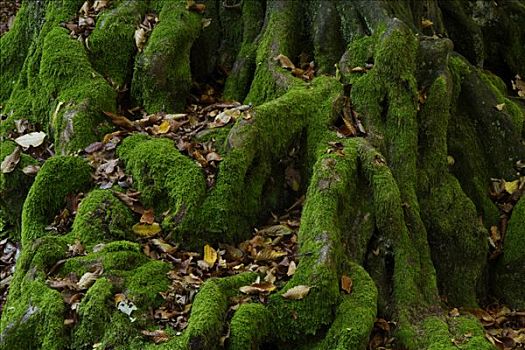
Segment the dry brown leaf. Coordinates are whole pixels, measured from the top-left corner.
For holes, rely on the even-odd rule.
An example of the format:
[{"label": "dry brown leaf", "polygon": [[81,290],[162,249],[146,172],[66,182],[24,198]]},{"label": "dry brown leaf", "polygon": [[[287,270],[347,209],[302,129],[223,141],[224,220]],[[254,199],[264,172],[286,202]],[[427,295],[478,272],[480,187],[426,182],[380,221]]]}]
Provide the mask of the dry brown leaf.
[{"label": "dry brown leaf", "polygon": [[159,330],[151,331],[143,330],[141,333],[146,336],[152,339],[155,344],[157,344],[165,342],[169,340],[169,337],[167,333],[163,330]]},{"label": "dry brown leaf", "polygon": [[350,294],[352,290],[353,283],[351,278],[350,277],[346,275],[342,275],[341,278],[341,289],[347,293],[348,294]]},{"label": "dry brown leaf", "polygon": [[151,237],[161,232],[161,228],[159,224],[154,222],[153,224],[146,224],[138,223],[133,226],[132,229],[134,233],[142,237]]},{"label": "dry brown leaf", "polygon": [[242,293],[249,294],[269,293],[275,290],[276,286],[271,282],[265,281],[267,282],[255,283],[254,283],[248,286],[244,286],[239,288],[239,289]]},{"label": "dry brown leaf", "polygon": [[135,128],[135,123],[134,123],[124,116],[119,115],[111,112],[108,112],[104,111],[103,113],[111,119],[112,123],[125,129],[130,130],[134,130]]},{"label": "dry brown leaf", "polygon": [[94,11],[98,12],[107,7],[108,5],[108,0],[95,0],[95,1],[92,7]]},{"label": "dry brown leaf", "polygon": [[165,242],[164,240],[160,239],[152,239],[150,242],[156,247],[163,253],[172,254],[177,250],[177,247],[175,247]]},{"label": "dry brown leaf", "polygon": [[204,259],[203,259],[206,264],[211,267],[215,264],[216,261],[218,256],[217,252],[214,248],[209,245],[205,245],[204,248]]},{"label": "dry brown leaf", "polygon": [[190,11],[199,13],[200,14],[204,13],[206,8],[205,4],[199,3],[195,3],[195,1],[193,0],[187,0],[187,4],[186,9]]},{"label": "dry brown leaf", "polygon": [[295,66],[292,62],[287,56],[280,54],[273,58],[275,61],[279,61],[279,64],[282,66],[280,67],[287,69],[292,70],[296,67]]},{"label": "dry brown leaf", "polygon": [[153,208],[151,208],[145,210],[140,219],[140,223],[151,225],[153,225],[155,220],[154,212]]},{"label": "dry brown leaf", "polygon": [[16,147],[11,154],[7,155],[4,159],[0,165],[0,169],[2,173],[11,173],[16,167],[20,160],[20,147]]},{"label": "dry brown leaf", "polygon": [[365,72],[367,71],[366,68],[365,68],[358,66],[353,68],[352,67],[351,72],[355,73],[358,72]]},{"label": "dry brown leaf", "polygon": [[283,294],[282,295],[283,298],[293,300],[299,300],[304,298],[309,292],[311,288],[310,286],[302,285],[298,285],[288,290]]}]

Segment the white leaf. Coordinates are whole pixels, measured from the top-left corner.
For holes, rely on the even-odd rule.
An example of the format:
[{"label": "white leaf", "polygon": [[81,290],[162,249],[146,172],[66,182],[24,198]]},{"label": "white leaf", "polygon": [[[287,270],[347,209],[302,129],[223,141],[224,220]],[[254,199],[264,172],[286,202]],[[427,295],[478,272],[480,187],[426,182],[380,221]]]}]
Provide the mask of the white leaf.
[{"label": "white leaf", "polygon": [[41,145],[46,137],[46,133],[42,132],[34,132],[23,135],[19,137],[14,140],[17,144],[25,148],[33,147],[37,147]]},{"label": "white leaf", "polygon": [[282,296],[284,298],[292,300],[299,300],[304,298],[309,292],[311,288],[310,286],[302,285],[298,285],[286,291]]}]

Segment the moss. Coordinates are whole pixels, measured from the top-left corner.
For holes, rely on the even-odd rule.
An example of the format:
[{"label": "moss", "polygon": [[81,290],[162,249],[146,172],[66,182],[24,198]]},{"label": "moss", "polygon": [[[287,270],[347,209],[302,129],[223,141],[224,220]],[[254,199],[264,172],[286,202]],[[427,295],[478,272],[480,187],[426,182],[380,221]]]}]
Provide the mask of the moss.
[{"label": "moss", "polygon": [[107,328],[111,326],[110,319],[111,321],[111,305],[113,296],[111,283],[105,278],[99,278],[88,290],[82,300],[78,308],[78,315],[80,320],[73,331],[71,349],[85,349],[90,347],[95,343],[100,343]]},{"label": "moss", "polygon": [[35,239],[44,235],[44,229],[50,222],[54,216],[64,204],[65,197],[69,193],[74,193],[85,190],[88,186],[90,181],[90,167],[85,161],[78,157],[60,156],[55,156],[46,161],[37,175],[35,180],[24,203],[22,215],[22,244],[25,245]]},{"label": "moss", "polygon": [[525,197],[522,197],[514,207],[506,231],[503,249],[503,256],[498,262],[494,272],[493,281],[494,290],[496,295],[504,299],[506,303],[516,308],[525,308],[525,295],[520,283],[525,277]]},{"label": "moss", "polygon": [[161,261],[149,261],[132,271],[126,281],[126,287],[128,296],[141,308],[145,311],[149,308],[157,308],[162,303],[162,299],[159,293],[165,291],[170,283],[165,274],[170,270],[170,265]]},{"label": "moss", "polygon": [[38,280],[32,280],[27,276],[20,285],[23,289],[23,293],[17,298],[10,297],[2,316],[0,347],[5,350],[12,349],[28,349],[37,348],[55,350],[65,349],[66,345],[66,340],[63,322],[63,316],[65,309],[63,301],[59,292],[48,288],[43,282],[40,276]]},{"label": "moss", "polygon": [[374,325],[377,311],[377,289],[373,281],[364,268],[354,263],[350,263],[349,274],[352,281],[352,291],[350,295],[343,295],[342,300],[337,309],[335,318],[319,349],[366,349],[369,339],[369,335]]},{"label": "moss", "polygon": [[497,348],[489,342],[485,337],[485,331],[481,323],[473,316],[461,316],[457,318],[449,318],[448,321],[451,334],[457,345],[457,348],[469,350],[493,350]]},{"label": "moss", "polygon": [[[38,162],[30,156],[22,153],[18,164],[15,169],[10,173],[0,173],[0,220],[3,222],[4,228],[0,228],[0,233],[10,228],[13,229],[13,238],[19,239],[20,231],[20,223],[22,206],[30,187],[34,180],[34,176],[26,175],[21,170],[28,165],[38,165]],[[0,142],[0,161],[13,152],[17,146],[14,142],[8,141]]]},{"label": "moss", "polygon": [[131,239],[135,238],[131,230],[131,226],[135,223],[131,211],[118,199],[108,190],[93,190],[82,201],[79,207],[72,229],[72,236],[87,247],[110,240],[117,239]]},{"label": "moss", "polygon": [[132,96],[150,112],[165,111],[170,112],[182,110],[191,85],[190,56],[191,45],[198,35],[201,27],[200,16],[185,9],[186,2],[181,0],[165,2],[159,15],[159,22],[152,32],[144,51],[136,60],[132,86]]},{"label": "moss", "polygon": [[235,313],[230,324],[230,334],[228,348],[234,350],[241,350],[253,348],[267,340],[270,335],[271,323],[270,324],[271,316],[265,306],[261,304],[251,303],[247,303],[245,304],[241,304]]},{"label": "moss", "polygon": [[129,72],[131,71],[133,59],[135,54],[134,34],[136,28],[141,21],[142,17],[146,10],[146,3],[143,1],[132,0],[123,2],[115,8],[104,11],[98,16],[95,29],[88,38],[89,53],[89,57],[94,69],[114,84],[115,88],[123,89],[130,77]]},{"label": "moss", "polygon": [[163,222],[164,229],[173,234],[172,239],[187,244],[196,238],[189,235],[190,229],[187,223],[195,219],[196,211],[204,197],[206,188],[203,172],[193,161],[179,153],[175,148],[173,142],[167,139],[151,139],[142,135],[137,135],[126,138],[118,150],[118,155],[125,163],[127,169],[134,178],[134,184],[141,193],[141,201],[147,207],[153,207],[158,214],[170,209],[170,214]]},{"label": "moss", "polygon": [[246,96],[256,68],[255,63],[257,47],[257,37],[263,24],[264,14],[265,10],[263,2],[254,1],[243,2],[242,15],[243,24],[242,43],[233,67],[225,83],[224,95],[226,98],[240,101],[244,99]]},{"label": "moss", "polygon": [[297,47],[301,24],[295,15],[300,9],[300,2],[289,1],[280,3],[270,3],[267,12],[268,19],[258,45],[256,56],[256,67],[254,77],[248,94],[245,99],[245,103],[252,103],[256,105],[272,100],[286,92],[290,86],[302,83],[299,79],[294,77],[287,71],[279,67],[277,62],[272,59],[276,56],[282,54],[294,60],[302,48]]},{"label": "moss", "polygon": [[228,297],[232,296],[238,293],[238,289],[244,285],[248,285],[255,280],[255,274],[251,273],[246,273],[219,279],[210,279],[205,282],[196,296],[192,306],[191,314],[188,326],[183,335],[183,340],[187,348],[196,349],[213,349],[218,348],[219,343],[219,339],[222,333],[222,327],[228,307]]}]

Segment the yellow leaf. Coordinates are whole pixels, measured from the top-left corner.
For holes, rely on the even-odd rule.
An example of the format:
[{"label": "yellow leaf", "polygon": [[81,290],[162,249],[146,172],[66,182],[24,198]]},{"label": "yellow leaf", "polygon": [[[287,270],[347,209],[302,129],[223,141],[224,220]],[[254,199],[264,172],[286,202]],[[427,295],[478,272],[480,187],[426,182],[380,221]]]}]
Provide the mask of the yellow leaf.
[{"label": "yellow leaf", "polygon": [[509,193],[509,194],[513,194],[514,192],[518,190],[519,184],[519,180],[515,180],[511,182],[505,182],[504,187],[505,185],[505,191]]},{"label": "yellow leaf", "polygon": [[170,124],[169,120],[165,120],[159,125],[157,133],[160,134],[164,134],[170,131],[171,124]]},{"label": "yellow leaf", "polygon": [[299,285],[290,289],[283,294],[282,295],[283,298],[293,300],[299,300],[304,298],[309,292],[311,288],[310,286],[303,285]]},{"label": "yellow leaf", "polygon": [[431,20],[427,19],[423,19],[422,18],[421,23],[422,28],[427,28],[433,25],[433,22]]},{"label": "yellow leaf", "polygon": [[270,248],[264,248],[262,251],[258,252],[255,258],[255,260],[274,260],[280,257],[285,256],[288,254],[285,252],[280,251],[276,251]]},{"label": "yellow leaf", "polygon": [[217,252],[215,249],[208,245],[205,245],[204,248],[204,260],[210,267],[214,265],[217,259]]},{"label": "yellow leaf", "polygon": [[502,104],[497,104],[495,107],[498,111],[502,111],[504,109],[505,105],[505,103],[500,103]]},{"label": "yellow leaf", "polygon": [[133,232],[138,235],[142,237],[151,237],[161,232],[161,228],[159,224],[158,223],[154,223],[150,225],[148,224],[140,223],[136,223],[132,228]]}]

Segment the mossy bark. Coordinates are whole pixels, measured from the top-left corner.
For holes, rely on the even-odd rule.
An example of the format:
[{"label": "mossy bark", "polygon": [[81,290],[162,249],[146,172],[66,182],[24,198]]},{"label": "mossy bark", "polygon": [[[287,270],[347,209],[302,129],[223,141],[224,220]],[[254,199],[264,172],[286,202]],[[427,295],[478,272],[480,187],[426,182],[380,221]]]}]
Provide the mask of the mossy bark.
[{"label": "mossy bark", "polygon": [[[58,155],[46,160],[34,181],[18,169],[0,176],[0,220],[20,233],[22,251],[0,324],[0,348],[85,349],[97,344],[112,349],[218,349],[225,321],[229,322],[230,335],[226,348],[243,349],[269,346],[278,348],[365,349],[376,316],[394,319],[399,346],[409,349],[456,349],[449,339],[471,332],[461,349],[492,349],[477,321],[468,317],[448,318],[442,299],[452,306],[474,307],[490,293],[519,308],[525,301],[519,282],[524,279],[525,204],[523,197],[516,205],[508,225],[503,256],[494,263],[488,262],[488,229],[499,221],[499,211],[489,198],[490,178],[515,179],[514,163],[525,158],[524,106],[509,96],[508,80],[516,74],[524,75],[525,52],[515,44],[525,36],[525,28],[516,24],[513,12],[525,13],[525,7],[514,1],[496,7],[493,2],[427,1],[331,1],[207,1],[204,15],[186,10],[186,1],[114,1],[101,13],[86,45],[72,39],[60,24],[73,18],[84,1],[25,1],[12,30],[0,38],[0,103],[6,116],[1,125],[2,159],[16,146],[5,138],[19,119],[27,119],[52,136]],[[101,112],[116,110],[120,92],[129,87],[130,98],[150,112],[182,112],[194,78],[205,80],[218,71],[227,71],[224,96],[254,104],[250,119],[240,119],[220,137],[221,162],[214,187],[207,188],[204,172],[169,140],[139,134],[127,137],[116,151],[141,194],[141,201],[156,212],[169,212],[162,224],[164,238],[187,248],[199,248],[206,243],[236,243],[248,238],[250,229],[271,212],[292,203],[293,194],[276,181],[285,177],[282,161],[292,147],[300,149],[301,183],[299,190],[306,197],[299,234],[299,263],[294,277],[265,304],[245,303],[226,321],[229,299],[257,277],[250,273],[206,281],[194,300],[187,330],[160,346],[148,344],[139,331],[155,326],[148,310],[160,305],[170,265],[146,257],[131,230],[134,214],[108,190],[92,189],[89,166],[76,152],[113,129]],[[47,273],[59,260],[65,260],[53,271],[60,276],[85,273],[100,265],[104,274],[87,290],[78,309],[78,321],[72,329],[63,324],[65,307],[60,294],[46,285]],[[70,193],[85,193],[70,232],[59,236],[46,230]],[[318,77],[305,82],[281,67],[274,58],[281,53],[298,65],[305,55],[316,63]],[[334,130],[348,107],[347,100],[367,131],[358,137],[343,138]],[[153,12],[160,16],[141,53],[133,45],[133,34],[145,14]],[[136,323],[112,306],[115,293],[123,293],[138,306]],[[304,300],[287,300],[281,295],[296,285],[312,286]],[[67,246],[78,240],[89,249],[86,256],[67,257]],[[341,275],[351,276],[354,290],[348,295],[339,289]],[[25,154],[21,165],[38,163]],[[210,26],[202,27],[202,18],[212,18]],[[421,19],[431,19],[433,26],[422,25]],[[465,31],[468,41],[458,37]],[[493,44],[502,49],[494,54]]]}]

